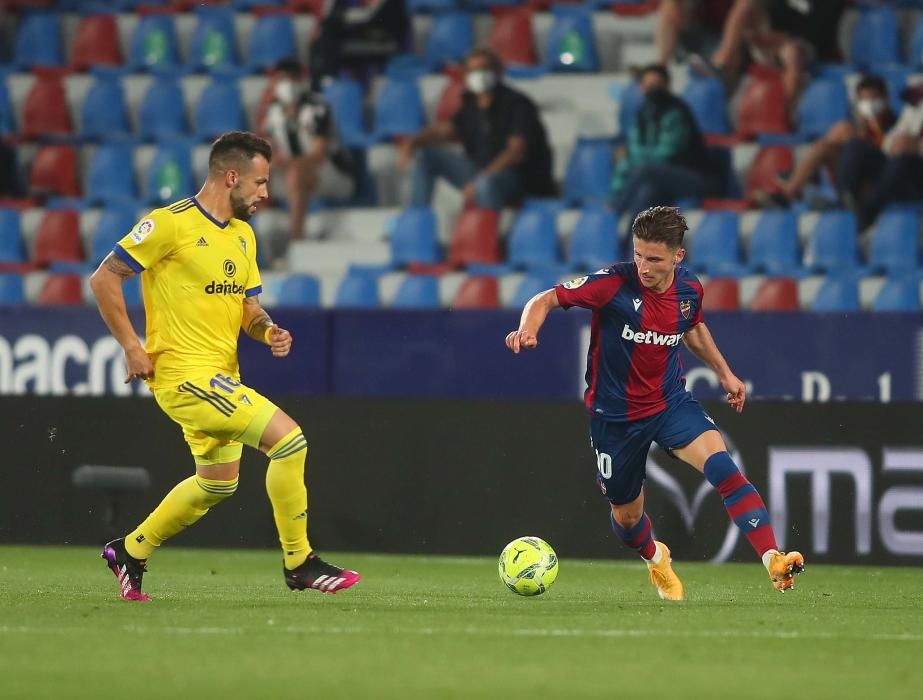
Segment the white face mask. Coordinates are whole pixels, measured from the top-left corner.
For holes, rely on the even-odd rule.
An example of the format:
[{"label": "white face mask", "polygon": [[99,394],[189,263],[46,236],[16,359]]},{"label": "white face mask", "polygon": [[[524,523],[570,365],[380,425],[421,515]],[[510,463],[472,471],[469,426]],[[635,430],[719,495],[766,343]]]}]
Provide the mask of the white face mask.
[{"label": "white face mask", "polygon": [[491,91],[495,86],[497,82],[497,78],[494,72],[486,69],[471,71],[466,75],[465,82],[466,88],[471,92],[475,94],[482,94]]},{"label": "white face mask", "polygon": [[285,78],[277,82],[275,88],[275,97],[281,102],[285,104],[290,104],[294,101],[295,91],[294,82],[290,79]]},{"label": "white face mask", "polygon": [[862,99],[858,100],[856,106],[858,114],[863,118],[868,120],[875,119],[884,112],[887,106],[884,100],[879,98],[873,98],[869,99]]}]

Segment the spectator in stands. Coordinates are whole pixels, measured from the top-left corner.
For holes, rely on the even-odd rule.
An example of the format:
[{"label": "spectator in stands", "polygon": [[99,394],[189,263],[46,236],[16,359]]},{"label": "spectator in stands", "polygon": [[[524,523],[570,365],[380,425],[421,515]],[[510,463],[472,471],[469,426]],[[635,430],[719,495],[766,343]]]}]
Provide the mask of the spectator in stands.
[{"label": "spectator in stands", "polygon": [[351,198],[355,192],[356,174],[352,154],[340,143],[331,110],[322,95],[309,89],[302,77],[302,70],[296,61],[284,60],[276,66],[275,79],[271,86],[272,98],[262,119],[260,130],[273,144],[274,168],[284,171],[289,206],[291,235],[294,240],[304,238],[307,203],[315,196],[342,200]]},{"label": "spectator in stands", "polygon": [[654,205],[671,204],[686,198],[700,199],[712,193],[715,186],[704,141],[693,114],[685,102],[669,91],[670,77],[665,67],[653,63],[641,70],[638,79],[644,98],[634,124],[628,134],[627,149],[620,149],[613,179],[614,205],[617,211],[633,215]]},{"label": "spectator in stands", "polygon": [[655,35],[658,63],[668,65],[678,51],[683,54],[694,53],[703,55],[711,52],[717,45],[726,18],[732,6],[742,0],[661,0],[659,7]]},{"label": "spectator in stands", "polygon": [[780,180],[780,203],[785,204],[801,198],[804,189],[824,168],[828,169],[838,190],[846,200],[851,195],[855,198],[868,182],[870,172],[874,171],[883,158],[881,150],[885,135],[895,122],[895,114],[890,110],[887,83],[877,75],[862,76],[857,85],[853,107],[856,116],[850,121],[842,121],[833,125],[824,136],[810,146],[805,156],[800,159],[790,178]]},{"label": "spectator in stands", "polygon": [[[495,209],[517,203],[525,197],[546,197],[556,195],[556,189],[552,177],[552,157],[545,129],[536,106],[531,99],[503,82],[503,64],[496,54],[486,49],[476,49],[465,60],[465,90],[460,108],[452,118],[429,126],[400,144],[399,167],[404,171],[413,162],[411,177],[411,206],[429,206],[437,177],[441,177],[462,190],[466,205]],[[464,151],[460,153],[443,144],[456,139],[460,140]]]}]

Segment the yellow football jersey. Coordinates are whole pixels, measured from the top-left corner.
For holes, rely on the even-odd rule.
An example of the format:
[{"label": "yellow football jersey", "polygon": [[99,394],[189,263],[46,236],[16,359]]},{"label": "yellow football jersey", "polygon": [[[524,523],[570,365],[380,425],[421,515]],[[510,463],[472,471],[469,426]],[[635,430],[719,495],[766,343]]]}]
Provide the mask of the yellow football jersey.
[{"label": "yellow football jersey", "polygon": [[243,312],[243,299],[261,293],[261,279],[256,260],[256,242],[252,227],[236,218],[222,224],[211,217],[193,197],[153,211],[116,245],[113,252],[141,276],[146,322],[146,349],[154,362],[154,377],[150,384],[154,388],[180,383],[187,374],[203,369],[217,369],[238,376],[237,346]]}]

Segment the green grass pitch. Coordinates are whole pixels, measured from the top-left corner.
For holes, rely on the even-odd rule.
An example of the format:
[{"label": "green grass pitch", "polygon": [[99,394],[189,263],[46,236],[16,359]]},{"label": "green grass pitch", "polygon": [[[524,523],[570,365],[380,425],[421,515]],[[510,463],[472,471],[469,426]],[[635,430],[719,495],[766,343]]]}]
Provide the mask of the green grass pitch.
[{"label": "green grass pitch", "polygon": [[499,582],[495,559],[340,554],[329,558],[364,574],[359,586],[334,596],[285,589],[276,552],[164,549],[153,560],[144,585],[155,601],[145,605],[118,600],[115,580],[93,549],[0,547],[0,697],[5,698],[537,698],[728,698],[754,700],[761,698],[923,698],[923,569],[810,566],[791,593],[776,594],[760,566],[675,563],[687,587],[687,602],[667,605],[657,598],[640,563],[562,560],[558,581],[547,594],[534,598],[517,598]]}]

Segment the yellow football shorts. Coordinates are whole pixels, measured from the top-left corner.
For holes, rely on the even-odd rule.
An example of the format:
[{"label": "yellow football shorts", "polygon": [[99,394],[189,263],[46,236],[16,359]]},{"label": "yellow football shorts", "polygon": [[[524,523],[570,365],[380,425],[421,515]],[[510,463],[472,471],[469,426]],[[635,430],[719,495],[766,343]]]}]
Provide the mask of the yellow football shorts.
[{"label": "yellow football shorts", "polygon": [[152,390],[157,403],[168,416],[182,427],[183,433],[197,464],[204,465],[232,462],[240,458],[243,444],[258,448],[260,438],[277,408],[270,400],[228,374],[218,372],[191,375],[179,384]]}]

